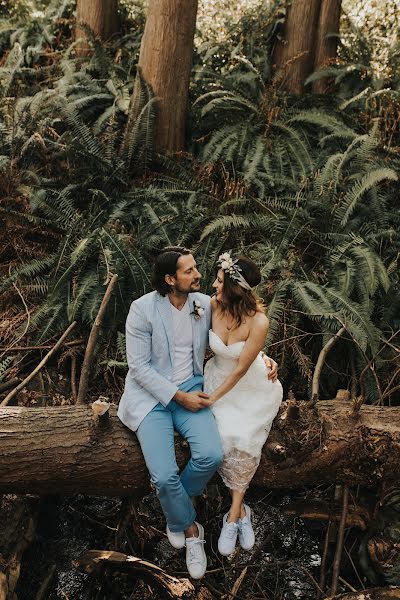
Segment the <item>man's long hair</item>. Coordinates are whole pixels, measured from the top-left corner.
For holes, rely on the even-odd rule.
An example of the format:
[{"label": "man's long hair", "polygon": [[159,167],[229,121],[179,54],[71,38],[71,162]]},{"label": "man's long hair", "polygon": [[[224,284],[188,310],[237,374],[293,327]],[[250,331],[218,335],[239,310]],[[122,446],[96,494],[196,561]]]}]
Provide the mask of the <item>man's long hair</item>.
[{"label": "man's long hair", "polygon": [[176,276],[177,264],[180,257],[184,255],[188,255],[192,254],[191,250],[184,247],[176,246],[170,246],[162,249],[157,255],[154,260],[152,279],[153,288],[158,291],[160,295],[164,296],[172,291],[172,289],[170,285],[166,283],[165,278],[166,275]]}]

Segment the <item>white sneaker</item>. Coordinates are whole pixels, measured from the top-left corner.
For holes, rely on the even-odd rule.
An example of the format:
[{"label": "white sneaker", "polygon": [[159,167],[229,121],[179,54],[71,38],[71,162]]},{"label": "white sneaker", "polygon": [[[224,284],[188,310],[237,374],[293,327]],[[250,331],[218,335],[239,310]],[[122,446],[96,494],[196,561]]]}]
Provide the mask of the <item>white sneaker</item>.
[{"label": "white sneaker", "polygon": [[221,555],[225,556],[229,556],[235,550],[239,526],[237,522],[233,522],[229,523],[227,519],[229,513],[226,513],[223,519],[223,527],[222,527],[218,542],[218,549]]},{"label": "white sneaker", "polygon": [[199,535],[196,537],[186,538],[186,562],[189,574],[194,579],[201,579],[205,573],[207,565],[207,560],[204,548],[205,541],[204,538],[204,528],[199,523],[195,522],[198,528]]},{"label": "white sneaker", "polygon": [[243,550],[250,550],[253,548],[255,541],[255,537],[251,521],[251,510],[248,505],[244,505],[246,516],[239,520],[238,525],[238,530],[239,542]]},{"label": "white sneaker", "polygon": [[181,532],[171,532],[168,526],[168,524],[166,527],[166,531],[168,539],[171,545],[176,549],[180,549],[184,547],[185,545],[185,535],[183,531]]}]

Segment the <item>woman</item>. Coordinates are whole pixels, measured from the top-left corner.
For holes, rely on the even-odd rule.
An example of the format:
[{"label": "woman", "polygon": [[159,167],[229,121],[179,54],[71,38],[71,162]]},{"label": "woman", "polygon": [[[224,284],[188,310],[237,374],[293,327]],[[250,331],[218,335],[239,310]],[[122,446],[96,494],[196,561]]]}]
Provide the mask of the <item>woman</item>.
[{"label": "woman", "polygon": [[209,341],[215,356],[208,361],[205,370],[204,391],[209,394],[224,449],[224,459],[219,471],[224,482],[230,491],[232,500],[230,510],[224,517],[218,547],[221,554],[226,556],[233,552],[238,536],[241,548],[248,550],[252,549],[255,540],[251,522],[251,510],[243,501],[246,490],[259,464],[262,449],[282,400],[282,387],[279,381],[273,382],[266,377],[266,367],[261,355],[269,325],[262,302],[257,298],[254,289],[261,281],[260,271],[254,262],[244,256],[233,260],[228,252],[219,256],[217,277],[213,285],[217,292],[212,299],[212,328]]}]

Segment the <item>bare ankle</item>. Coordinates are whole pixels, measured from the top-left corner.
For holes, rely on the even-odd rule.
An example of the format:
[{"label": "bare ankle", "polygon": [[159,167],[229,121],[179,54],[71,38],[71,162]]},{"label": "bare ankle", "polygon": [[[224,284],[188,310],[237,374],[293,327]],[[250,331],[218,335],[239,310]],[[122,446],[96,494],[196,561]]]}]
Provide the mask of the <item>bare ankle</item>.
[{"label": "bare ankle", "polygon": [[241,514],[236,511],[233,511],[231,510],[228,515],[227,520],[228,523],[236,523],[238,520]]},{"label": "bare ankle", "polygon": [[190,527],[185,530],[185,536],[186,538],[197,537],[199,536],[199,532],[196,523],[193,523]]}]

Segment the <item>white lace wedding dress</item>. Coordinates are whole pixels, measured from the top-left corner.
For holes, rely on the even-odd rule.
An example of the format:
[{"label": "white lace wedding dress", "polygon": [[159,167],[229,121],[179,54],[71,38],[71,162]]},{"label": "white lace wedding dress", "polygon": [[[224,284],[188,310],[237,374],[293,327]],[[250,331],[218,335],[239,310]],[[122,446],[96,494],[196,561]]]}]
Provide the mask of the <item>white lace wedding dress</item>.
[{"label": "white lace wedding dress", "polygon": [[[219,472],[226,486],[231,489],[246,490],[259,464],[262,448],[268,436],[273,421],[279,409],[283,395],[281,383],[277,380],[274,384],[267,378],[267,368],[260,354],[233,389],[215,403],[211,408],[215,416],[224,449],[224,459]],[[214,355],[206,364],[204,376],[204,390],[208,395],[221,385],[229,373],[234,369],[244,345],[244,341],[227,345],[210,329],[209,342]]]}]

